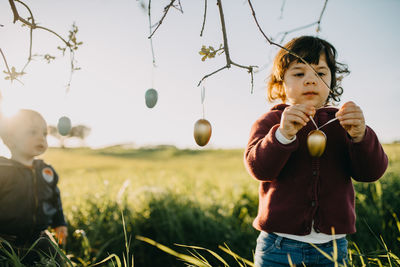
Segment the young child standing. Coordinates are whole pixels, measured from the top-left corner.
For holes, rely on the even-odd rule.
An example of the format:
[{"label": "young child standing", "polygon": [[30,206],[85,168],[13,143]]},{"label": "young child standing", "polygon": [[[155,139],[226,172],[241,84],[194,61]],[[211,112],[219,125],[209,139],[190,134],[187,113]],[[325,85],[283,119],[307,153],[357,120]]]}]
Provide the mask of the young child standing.
[{"label": "young child standing", "polygon": [[[284,103],[275,106],[254,123],[245,152],[245,164],[250,174],[260,182],[258,214],[252,225],[261,232],[257,240],[255,255],[255,265],[259,267],[270,266],[289,266],[289,256],[292,263],[298,266],[334,266],[334,263],[320,253],[310,243],[332,256],[334,238],[338,247],[337,260],[339,264],[347,260],[347,241],[345,236],[355,232],[355,208],[354,191],[351,178],[360,182],[374,182],[383,175],[387,167],[388,159],[376,135],[370,127],[366,126],[362,109],[353,102],[347,102],[339,109],[327,105],[332,102],[338,102],[343,91],[336,75],[342,73],[348,73],[346,65],[336,62],[336,50],[330,43],[317,37],[303,36],[290,41],[285,47],[300,56],[315,69],[315,71],[296,57],[281,49],[276,56],[268,85],[268,97],[270,101],[278,99]],[[311,156],[308,150],[307,143],[308,134],[317,126],[326,134],[326,148],[321,156]],[[335,235],[331,235],[334,228]]]},{"label": "young child standing", "polygon": [[34,248],[35,253],[29,253],[24,259],[24,263],[29,265],[40,259],[38,254],[55,256],[56,251],[43,231],[52,226],[55,230],[56,236],[60,243],[65,243],[67,235],[67,229],[61,202],[60,192],[57,186],[58,176],[52,167],[36,157],[44,153],[47,148],[47,124],[40,114],[32,110],[20,110],[15,115],[8,118],[3,118],[0,127],[1,137],[11,153],[11,160],[0,156],[0,237],[9,242],[23,256],[33,243],[40,239]]}]

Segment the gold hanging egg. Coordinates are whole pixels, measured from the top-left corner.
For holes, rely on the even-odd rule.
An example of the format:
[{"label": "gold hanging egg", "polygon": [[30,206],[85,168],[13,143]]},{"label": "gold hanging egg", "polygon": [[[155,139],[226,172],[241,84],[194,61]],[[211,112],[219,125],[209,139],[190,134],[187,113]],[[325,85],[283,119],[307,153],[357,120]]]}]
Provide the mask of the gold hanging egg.
[{"label": "gold hanging egg", "polygon": [[309,154],[313,157],[320,157],[324,152],[326,146],[326,142],[327,140],[326,136],[323,131],[317,130],[312,130],[308,135],[307,139],[307,143]]},{"label": "gold hanging egg", "polygon": [[199,146],[205,146],[209,141],[211,136],[212,130],[212,129],[211,125],[209,121],[204,119],[200,119],[195,123],[194,128],[194,138],[196,142]]}]

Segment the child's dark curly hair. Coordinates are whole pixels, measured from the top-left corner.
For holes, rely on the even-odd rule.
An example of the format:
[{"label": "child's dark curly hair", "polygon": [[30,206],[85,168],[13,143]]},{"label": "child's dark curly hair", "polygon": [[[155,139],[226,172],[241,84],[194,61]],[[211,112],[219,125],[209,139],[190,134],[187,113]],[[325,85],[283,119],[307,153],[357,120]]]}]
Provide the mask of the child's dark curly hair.
[{"label": "child's dark curly hair", "polygon": [[[327,101],[339,102],[343,91],[343,89],[340,82],[343,75],[350,73],[348,69],[347,65],[340,63],[336,61],[337,53],[335,48],[328,42],[317,37],[309,36],[303,36],[301,37],[295,38],[288,42],[284,47],[301,57],[310,64],[319,64],[320,54],[325,54],[326,60],[332,76],[330,87],[330,92]],[[283,78],[286,71],[291,63],[296,60],[301,63],[302,61],[295,56],[283,49],[281,49],[276,56],[274,62],[272,70],[267,86],[267,93],[269,101],[273,101],[280,98],[284,103],[287,99],[283,85]]]}]

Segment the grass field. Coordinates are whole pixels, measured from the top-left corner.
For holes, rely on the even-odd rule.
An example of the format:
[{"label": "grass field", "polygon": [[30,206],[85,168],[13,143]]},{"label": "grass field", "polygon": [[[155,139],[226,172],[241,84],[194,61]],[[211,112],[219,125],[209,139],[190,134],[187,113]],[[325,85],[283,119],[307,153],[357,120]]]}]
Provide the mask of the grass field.
[{"label": "grass field", "polygon": [[[203,246],[219,253],[218,245],[227,244],[233,251],[251,261],[257,233],[250,225],[256,213],[258,197],[258,182],[250,177],[243,166],[243,150],[181,150],[168,146],[145,149],[127,149],[117,146],[103,149],[93,150],[85,148],[73,149],[49,149],[44,156],[45,160],[53,165],[60,177],[59,186],[61,190],[64,210],[70,225],[67,253],[73,254],[75,262],[79,262],[84,266],[104,258],[111,253],[122,254],[126,248],[125,244],[120,209],[124,212],[128,236],[131,236],[131,250],[134,256],[135,266],[186,266],[182,262],[156,248],[135,239],[135,235],[145,236],[170,247],[185,252],[184,248],[175,247],[175,243]],[[357,196],[357,206],[360,210],[363,221],[357,223],[358,233],[349,237],[360,249],[359,253],[353,248],[354,257],[374,266],[378,266],[378,255],[387,255],[389,250],[399,255],[400,239],[400,223],[396,217],[400,211],[400,144],[385,145],[385,149],[390,159],[389,167],[385,175],[378,184],[356,184]],[[379,258],[383,265],[389,264],[386,258]],[[384,245],[379,238],[381,234],[388,249],[383,249]],[[231,259],[230,264],[234,265],[235,261]],[[393,267],[397,261],[391,262]]]}]

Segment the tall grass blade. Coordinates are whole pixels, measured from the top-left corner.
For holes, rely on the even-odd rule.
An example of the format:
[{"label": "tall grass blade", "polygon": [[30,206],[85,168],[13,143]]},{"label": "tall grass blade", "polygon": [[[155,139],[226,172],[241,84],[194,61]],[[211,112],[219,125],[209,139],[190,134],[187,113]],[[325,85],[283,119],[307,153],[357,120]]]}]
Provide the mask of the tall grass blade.
[{"label": "tall grass blade", "polygon": [[[121,214],[123,226],[124,238],[125,241],[126,257],[123,254],[124,266],[129,267],[130,267],[129,257],[130,253],[130,238],[128,243],[128,241],[126,227],[126,225],[124,217],[123,211],[121,208]],[[134,265],[134,261],[132,260],[132,266]],[[133,259],[133,255],[132,254],[132,259]]]},{"label": "tall grass blade", "polygon": [[[0,251],[2,251],[10,260],[13,266],[18,267],[23,267],[23,265],[20,260],[17,254],[12,247],[10,243],[9,243],[5,240],[1,238],[0,239]],[[7,250],[3,245],[4,244],[8,247],[10,251]]]},{"label": "tall grass blade", "polygon": [[236,259],[238,259],[242,260],[245,264],[249,266],[254,267],[254,263],[244,258],[243,258],[229,249],[228,247],[222,247],[221,245],[217,247],[220,247],[218,248],[224,251],[226,253],[230,255]]},{"label": "tall grass blade", "polygon": [[395,253],[389,252],[390,257],[392,257],[396,262],[400,267],[400,261],[399,257],[394,254]]},{"label": "tall grass blade", "polygon": [[289,266],[291,267],[295,267],[295,266],[292,261],[290,255],[291,254],[287,254]]},{"label": "tall grass blade", "polygon": [[[53,237],[50,232],[46,230],[45,232],[46,234],[50,239],[50,243],[63,260],[69,265],[71,266],[75,266],[73,264],[67,256],[68,255],[65,255],[64,251],[60,249],[60,248],[57,244],[56,240]],[[30,249],[34,249],[32,248],[41,240],[39,239],[44,239],[44,237],[42,237],[35,241],[35,242],[31,247]]]},{"label": "tall grass blade", "polygon": [[188,250],[189,253],[194,257],[203,262],[209,266],[211,267],[211,266],[205,257],[198,252],[197,250],[191,251]]},{"label": "tall grass blade", "polygon": [[140,236],[136,236],[136,239],[147,243],[154,246],[163,251],[167,253],[185,261],[191,264],[193,264],[200,267],[209,267],[208,265],[203,262],[199,260],[194,257],[183,254],[175,251],[167,247],[148,238]]},{"label": "tall grass blade", "polygon": [[101,261],[92,265],[89,266],[89,267],[101,265],[101,264],[106,263],[106,262],[111,260],[112,262],[113,266],[115,266],[113,261],[112,260],[115,259],[117,266],[117,267],[121,267],[122,266],[121,263],[120,259],[116,254],[112,254],[110,255]]},{"label": "tall grass blade", "polygon": [[221,262],[225,265],[223,266],[229,266],[225,260],[219,255],[215,252],[209,249],[197,246],[183,245],[179,244],[175,244],[175,245],[183,247],[185,247],[197,250],[204,250],[208,252]]},{"label": "tall grass blade", "polygon": [[334,259],[329,255],[325,252],[319,248],[314,244],[312,243],[308,243],[312,246],[318,251],[325,257],[331,261],[334,262]]},{"label": "tall grass blade", "polygon": [[361,267],[365,267],[366,265],[363,258],[363,255],[362,255],[360,250],[356,243],[353,243],[353,244],[359,255],[360,260],[362,265]]}]

